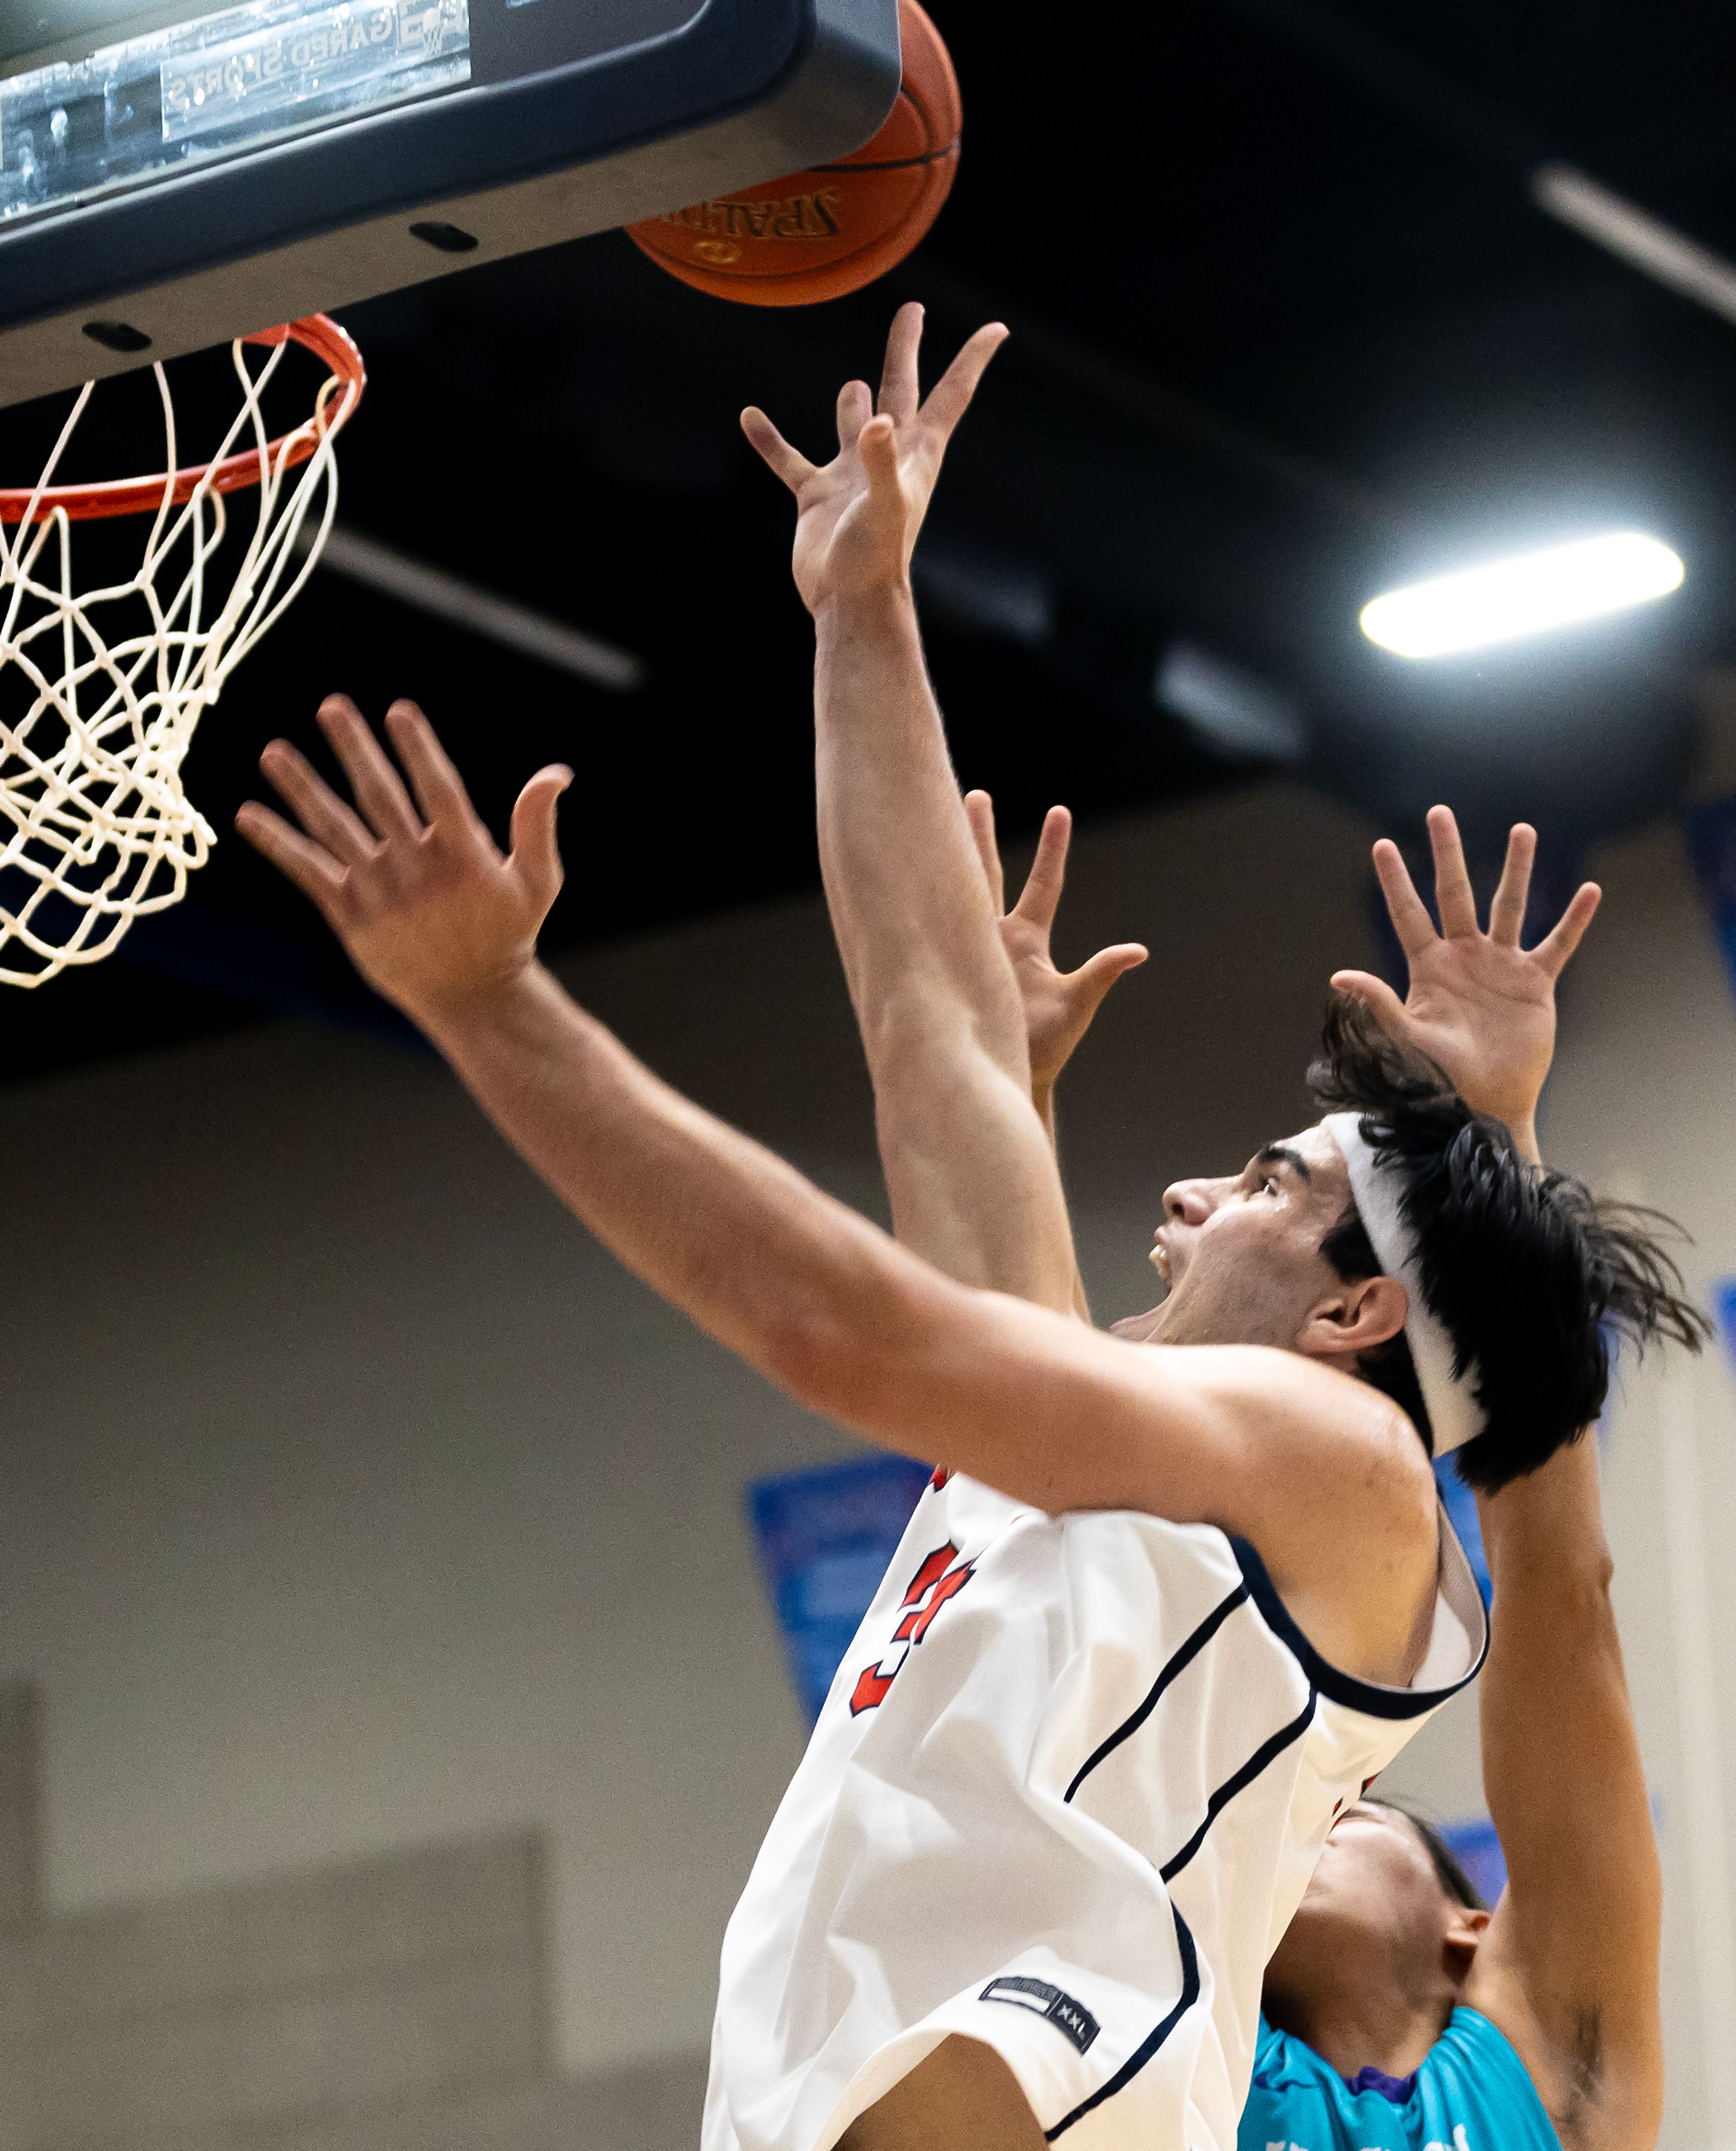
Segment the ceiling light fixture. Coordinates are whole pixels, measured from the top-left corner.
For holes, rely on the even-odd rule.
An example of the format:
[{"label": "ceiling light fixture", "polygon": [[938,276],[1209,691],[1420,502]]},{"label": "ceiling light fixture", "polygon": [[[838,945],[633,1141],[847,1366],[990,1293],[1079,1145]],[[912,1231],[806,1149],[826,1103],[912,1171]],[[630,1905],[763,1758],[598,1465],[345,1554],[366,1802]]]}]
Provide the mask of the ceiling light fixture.
[{"label": "ceiling light fixture", "polygon": [[1455,654],[1522,638],[1613,612],[1664,596],[1683,583],[1684,566],[1677,554],[1653,537],[1631,531],[1608,534],[1493,562],[1383,595],[1363,607],[1359,623],[1368,639],[1401,656],[1415,659]]},{"label": "ceiling light fixture", "polygon": [[1293,763],[1303,759],[1308,744],[1308,724],[1299,706],[1288,695],[1253,671],[1190,643],[1179,641],[1170,644],[1161,655],[1152,684],[1155,700],[1232,757]]}]

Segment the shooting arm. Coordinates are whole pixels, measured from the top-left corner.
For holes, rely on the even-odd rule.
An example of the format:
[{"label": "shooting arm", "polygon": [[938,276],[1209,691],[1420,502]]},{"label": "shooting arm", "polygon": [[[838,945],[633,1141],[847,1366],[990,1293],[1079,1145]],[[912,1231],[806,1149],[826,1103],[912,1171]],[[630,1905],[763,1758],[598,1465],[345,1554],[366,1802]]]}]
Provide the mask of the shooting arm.
[{"label": "shooting arm", "polygon": [[580,1219],[638,1276],[799,1400],[885,1446],[954,1465],[1044,1511],[1125,1507],[1223,1526],[1259,1544],[1278,1586],[1317,1644],[1351,1668],[1386,1679],[1410,1641],[1416,1597],[1433,1586],[1433,1488],[1409,1432],[1381,1398],[1294,1355],[1248,1348],[1133,1349],[1025,1301],[958,1286],[755,1143],[721,1124],[657,1081],[537,965],[480,1001],[425,1018],[430,1034],[489,1116]]},{"label": "shooting arm", "polygon": [[[503,857],[421,711],[401,702],[386,717],[408,786],[348,700],[329,697],[320,721],[349,775],[356,804],[342,800],[294,748],[274,741],[261,763],[296,819],[249,801],[237,825],[318,907],[365,976],[426,1030],[501,1130],[582,1221],[639,1277],[799,1400],[887,1446],[948,1462],[1043,1510],[1126,1508],[1219,1525],[1251,1537],[1307,1633],[1347,1668],[1383,1679],[1410,1643],[1415,1607],[1434,1585],[1435,1543],[1434,1484],[1403,1417],[1372,1389],[1292,1354],[1249,1348],[1134,1349],[1027,1301],[962,1287],[650,1076],[602,1026],[575,1007],[534,958],[535,939],[561,883],[554,813],[571,772],[552,766],[530,779],[513,812],[513,851]],[[1044,1140],[1028,1095],[1020,1101],[1037,1142]]]},{"label": "shooting arm", "polygon": [[1508,1863],[1509,1881],[1478,1956],[1468,1997],[1508,2035],[1569,2142],[1650,2151],[1662,2110],[1663,2060],[1658,1986],[1661,1880],[1646,1789],[1609,1591],[1611,1568],[1600,1513],[1596,1443],[1589,1435],[1479,1505],[1494,1587],[1493,1634],[1480,1690],[1483,1764],[1487,1802]]},{"label": "shooting arm", "polygon": [[[420,1013],[420,1020],[490,1118],[580,1220],[641,1279],[799,1400],[886,1445],[927,1459],[938,1455],[1015,1496],[1052,1508],[1198,1503],[1207,1454],[1233,1437],[1212,1427],[1194,1382],[1153,1376],[1154,1354],[1132,1351],[1023,1303],[956,1285],[754,1141],[717,1121],[655,1077],[536,964],[482,997]],[[1172,1435],[1175,1456],[1166,1463],[1155,1436]]]}]

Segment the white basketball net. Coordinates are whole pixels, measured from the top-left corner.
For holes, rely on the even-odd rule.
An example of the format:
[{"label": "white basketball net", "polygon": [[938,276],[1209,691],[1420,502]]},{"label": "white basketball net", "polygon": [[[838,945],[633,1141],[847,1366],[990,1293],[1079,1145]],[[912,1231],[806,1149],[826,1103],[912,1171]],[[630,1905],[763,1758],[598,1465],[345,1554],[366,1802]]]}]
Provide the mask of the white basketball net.
[{"label": "white basketball net", "polygon": [[[174,504],[176,438],[173,400],[162,365],[155,366],[166,442],[161,500],[132,519],[148,529],[138,567],[124,581],[81,593],[73,586],[73,520],[62,505],[33,513],[61,463],[96,384],[82,389],[19,523],[0,526],[0,981],[35,987],[70,964],[90,964],[111,953],[136,918],[176,903],[215,838],[184,793],[179,773],[199,720],[232,670],[296,596],[311,572],[335,514],[337,488],[334,439],[360,394],[360,385],[326,379],[312,418],[273,445],[260,399],[290,347],[235,344],[232,351],[242,403],[204,477],[183,504]],[[232,510],[211,479],[220,461],[240,453],[257,460],[254,528],[233,564],[219,559]],[[293,448],[311,438],[312,453],[292,464]]]}]

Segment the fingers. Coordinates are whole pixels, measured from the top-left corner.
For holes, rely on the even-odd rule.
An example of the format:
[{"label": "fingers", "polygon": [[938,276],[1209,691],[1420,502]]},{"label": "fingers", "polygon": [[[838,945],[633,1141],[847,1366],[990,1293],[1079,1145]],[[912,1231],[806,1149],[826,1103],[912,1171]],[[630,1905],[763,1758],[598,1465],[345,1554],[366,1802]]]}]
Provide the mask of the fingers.
[{"label": "fingers", "polygon": [[511,823],[512,851],[507,863],[544,915],[554,901],[564,878],[556,834],[559,800],[573,781],[573,770],[564,765],[550,765],[536,773],[525,785],[514,806]]},{"label": "fingers", "polygon": [[907,505],[900,478],[893,422],[889,418],[876,415],[862,426],[856,444],[868,483],[868,522],[879,542],[900,550],[904,547]]},{"label": "fingers", "polygon": [[958,353],[920,409],[922,417],[944,443],[968,409],[986,367],[1010,332],[1002,323],[991,323],[977,331]]},{"label": "fingers", "polygon": [[472,831],[482,830],[462,779],[423,713],[415,703],[402,698],[389,707],[385,722],[392,743],[410,779],[418,807],[428,824]]},{"label": "fingers", "polygon": [[1073,998],[1074,1012],[1087,1024],[1092,1020],[1111,987],[1121,977],[1148,959],[1148,950],[1141,944],[1116,944],[1099,952],[1066,979]]},{"label": "fingers", "polygon": [[315,903],[329,922],[336,927],[347,885],[344,868],[324,848],[298,831],[276,812],[256,801],[244,802],[235,817],[236,830]]},{"label": "fingers", "polygon": [[992,800],[989,792],[978,789],[965,794],[963,804],[983,868],[995,914],[1000,916],[1005,910],[1004,874],[998,848]]},{"label": "fingers", "polygon": [[1035,857],[1015,909],[1020,917],[1045,930],[1051,929],[1065,883],[1065,869],[1070,839],[1071,812],[1063,806],[1051,807],[1045,817]]},{"label": "fingers", "polygon": [[1601,903],[1602,892],[1598,885],[1587,882],[1578,889],[1561,919],[1531,954],[1552,979],[1556,978],[1573,955]]},{"label": "fingers", "polygon": [[1341,970],[1332,974],[1330,986],[1366,1006],[1389,1035],[1402,1041],[1404,1033],[1404,1011],[1403,1000],[1389,984],[1372,974],[1354,970]]},{"label": "fingers", "polygon": [[1397,846],[1389,839],[1380,839],[1373,848],[1373,861],[1391,921],[1407,959],[1413,958],[1437,938],[1433,921],[1417,891]]},{"label": "fingers", "polygon": [[854,380],[846,383],[839,392],[837,407],[837,431],[840,452],[847,454],[856,443],[863,427],[873,415],[873,394],[865,381]]},{"label": "fingers", "polygon": [[358,864],[372,856],[377,847],[374,835],[346,802],[340,799],[301,753],[285,740],[271,741],[261,755],[261,768],[278,793],[290,806],[306,832],[321,848],[342,864]]},{"label": "fingers", "polygon": [[1475,935],[1479,930],[1476,905],[1455,817],[1445,805],[1430,808],[1427,820],[1435,867],[1436,906],[1443,936],[1451,939]]},{"label": "fingers", "polygon": [[1536,832],[1530,824],[1519,823],[1511,832],[1502,873],[1490,908],[1489,938],[1516,949],[1520,945],[1536,845]]},{"label": "fingers", "polygon": [[328,696],[317,712],[320,726],[343,766],[362,813],[375,833],[383,840],[415,841],[422,834],[422,824],[399,775],[353,702],[346,696]]},{"label": "fingers", "polygon": [[740,422],[746,438],[772,471],[794,493],[813,474],[816,467],[787,442],[767,416],[757,407],[748,407],[741,412]]},{"label": "fingers", "polygon": [[879,413],[891,417],[900,428],[916,419],[920,405],[919,355],[924,322],[924,308],[912,301],[901,306],[894,316],[888,342],[877,407]]}]

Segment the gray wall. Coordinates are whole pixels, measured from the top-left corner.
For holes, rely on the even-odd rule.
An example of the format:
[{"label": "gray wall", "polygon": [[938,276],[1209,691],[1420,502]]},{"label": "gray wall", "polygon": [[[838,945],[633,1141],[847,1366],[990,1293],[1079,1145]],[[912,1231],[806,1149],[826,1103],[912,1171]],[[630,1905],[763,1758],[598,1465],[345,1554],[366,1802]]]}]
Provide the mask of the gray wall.
[{"label": "gray wall", "polygon": [[[164,1902],[328,1888],[334,1864],[448,1885],[414,1862],[534,1845],[545,1867],[545,1984],[499,2019],[459,2134],[435,2133],[430,2082],[283,2101],[335,2151],[356,2100],[392,2100],[420,2143],[534,2143],[681,2140],[694,2104],[722,1926],[802,1736],[741,1514],[744,1481],[851,1445],[766,1389],[614,1268],[503,1148],[438,1063],[352,1035],[293,1025],[9,1093],[8,1380],[0,1469],[0,1676],[28,1677],[43,1693],[45,1899],[58,1947],[101,1956],[111,1920],[169,1917]],[[1300,1081],[1330,969],[1367,959],[1364,829],[1298,789],[1278,787],[1084,833],[1067,903],[1066,946],[1145,937],[1154,960],[1113,997],[1064,1100],[1064,1151],[1093,1298],[1106,1317],[1149,1300],[1145,1253],[1163,1183],[1180,1171],[1226,1166],[1307,1117]],[[1736,1271],[1727,1147],[1736,1040],[1730,997],[1664,833],[1605,862],[1611,907],[1574,984],[1546,1138],[1563,1164],[1635,1179],[1701,1233],[1697,1277]],[[870,1209],[878,1202],[865,1085],[822,910],[800,902],[609,950],[572,967],[572,984],[653,1065]],[[1672,2151],[1708,2142],[1696,1998],[1703,1984],[1682,1811],[1677,1644],[1650,1405],[1617,1419],[1608,1462],[1624,1620],[1671,1874]],[[1399,1770],[1447,1815],[1476,1807],[1474,1727],[1464,1711],[1419,1740]],[[1693,1386],[1708,1530],[1732,1517],[1728,1370],[1710,1364]],[[91,2138],[94,2108],[42,2111],[20,2151]],[[242,2108],[225,2092],[199,2125],[227,2128]],[[1714,1561],[1713,1619],[1728,1623],[1729,1580]],[[1736,1726],[1736,1669],[1723,1667],[1719,1712]]]}]

